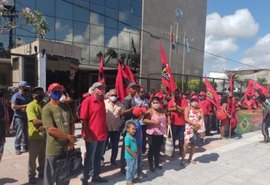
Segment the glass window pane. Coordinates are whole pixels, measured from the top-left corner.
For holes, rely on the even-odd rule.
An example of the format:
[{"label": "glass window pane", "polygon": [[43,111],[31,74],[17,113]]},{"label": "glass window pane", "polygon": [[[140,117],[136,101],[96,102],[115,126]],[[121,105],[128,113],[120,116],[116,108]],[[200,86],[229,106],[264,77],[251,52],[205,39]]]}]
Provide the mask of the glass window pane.
[{"label": "glass window pane", "polygon": [[36,3],[36,7],[37,7],[36,9],[42,12],[43,16],[44,15],[54,16],[54,6],[55,8],[54,3],[55,3],[54,0],[45,0],[47,1],[41,0],[37,0]]},{"label": "glass window pane", "polygon": [[[35,6],[35,0],[29,0],[27,1],[16,1],[16,6],[17,4],[16,9],[16,10],[20,10],[19,11],[26,7],[30,8],[31,10],[35,10],[36,9]],[[8,2],[12,2],[14,1],[10,1]]]},{"label": "glass window pane", "polygon": [[46,19],[48,23],[49,28],[49,32],[47,33],[45,33],[47,34],[43,37],[49,39],[53,39],[54,41],[55,37],[55,29],[54,24],[55,26],[55,21],[53,17],[47,17],[46,15]]},{"label": "glass window pane", "polygon": [[105,4],[106,6],[114,9],[118,9],[118,0],[105,0]]},{"label": "glass window pane", "polygon": [[118,38],[118,48],[123,50],[127,50],[130,51],[131,40],[130,33],[128,32],[129,30],[125,28],[120,32],[119,31]]},{"label": "glass window pane", "polygon": [[104,6],[101,6],[97,4],[91,3],[90,8],[90,10],[94,12],[95,13],[99,13],[104,14]]},{"label": "glass window pane", "polygon": [[89,64],[90,62],[90,51],[89,53],[90,49],[90,45],[75,43],[74,44],[75,46],[80,47],[82,52],[82,56],[81,63],[85,64]]},{"label": "glass window pane", "polygon": [[118,23],[118,13],[117,11],[110,8],[105,8],[105,15],[109,16],[107,17],[105,17],[105,26],[108,27],[112,28],[117,29]]},{"label": "glass window pane", "polygon": [[130,12],[131,8],[131,0],[119,0],[119,10],[126,12]]},{"label": "glass window pane", "polygon": [[74,20],[81,21],[79,22],[84,22],[88,23],[89,22],[90,12],[89,8],[88,7],[84,7],[78,6],[80,7],[74,6]]},{"label": "glass window pane", "polygon": [[68,19],[72,19],[73,13],[73,9],[72,4],[62,1],[56,0],[56,17],[59,17]]},{"label": "glass window pane", "polygon": [[100,15],[96,13],[91,12],[90,15],[90,23],[98,25],[104,25],[104,16]]},{"label": "glass window pane", "polygon": [[105,45],[106,47],[117,48],[118,44],[118,31],[114,29],[106,28],[105,29]]},{"label": "glass window pane", "polygon": [[91,45],[104,46],[104,28],[103,26],[91,25],[90,28],[90,43]]},{"label": "glass window pane", "polygon": [[99,63],[99,58],[98,55],[97,57],[98,53],[102,52],[100,53],[104,54],[104,47],[102,47],[94,46],[90,45],[90,63],[93,64],[98,65]]},{"label": "glass window pane", "polygon": [[66,41],[71,42],[73,41],[73,34],[72,25],[72,21],[70,21],[62,19],[56,19],[55,26],[55,30],[56,40]]},{"label": "glass window pane", "polygon": [[141,3],[141,2],[136,1],[132,1],[131,6],[131,13],[133,14],[141,17],[142,10]]},{"label": "glass window pane", "polygon": [[73,41],[77,43],[80,43],[89,44],[90,34],[89,24],[83,23],[74,22],[74,37]]},{"label": "glass window pane", "polygon": [[104,1],[106,0],[91,0],[91,4],[97,4],[104,5]]}]

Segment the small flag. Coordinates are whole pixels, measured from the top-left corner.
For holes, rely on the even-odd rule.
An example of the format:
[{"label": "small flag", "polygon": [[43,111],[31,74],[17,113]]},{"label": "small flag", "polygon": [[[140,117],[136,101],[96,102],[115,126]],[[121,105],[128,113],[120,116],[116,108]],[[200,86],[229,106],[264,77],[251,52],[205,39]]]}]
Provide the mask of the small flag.
[{"label": "small flag", "polygon": [[162,66],[161,80],[163,85],[167,87],[169,92],[174,92],[177,87],[176,88],[176,84],[173,77],[169,64],[168,64],[166,56],[163,48],[161,42],[160,45],[160,54]]},{"label": "small flag", "polygon": [[188,40],[185,36],[184,41],[184,45],[185,51],[190,52],[190,49],[189,45]]},{"label": "small flag", "polygon": [[137,54],[137,53],[134,42],[133,37],[132,36],[131,45],[132,48],[134,53]]},{"label": "small flag", "polygon": [[233,87],[234,89],[233,84],[232,72],[230,72],[230,76],[229,80],[230,84],[230,92],[233,93]]},{"label": "small flag", "polygon": [[118,61],[118,70],[116,78],[115,86],[115,90],[116,89],[118,93],[118,97],[121,102],[124,100],[125,96],[127,96],[127,90],[126,90],[130,82],[130,81],[125,73],[122,68],[121,64]]},{"label": "small flag", "polygon": [[125,64],[124,67],[124,71],[128,78],[130,82],[135,82],[134,75],[131,70],[127,64]]}]

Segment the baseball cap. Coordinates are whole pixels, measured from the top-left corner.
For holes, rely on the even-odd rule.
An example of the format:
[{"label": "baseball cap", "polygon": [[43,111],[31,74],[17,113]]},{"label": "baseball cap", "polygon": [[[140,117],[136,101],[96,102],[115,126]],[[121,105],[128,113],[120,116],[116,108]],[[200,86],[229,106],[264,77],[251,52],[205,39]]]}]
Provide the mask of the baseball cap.
[{"label": "baseball cap", "polygon": [[40,91],[44,91],[42,87],[35,87],[32,89],[32,93],[35,93],[40,90]]},{"label": "baseball cap", "polygon": [[202,96],[206,96],[206,93],[203,91],[201,91],[199,95]]},{"label": "baseball cap", "polygon": [[105,87],[104,84],[103,84],[99,82],[95,82],[95,84],[94,82],[90,88],[89,87],[88,93],[91,94],[95,88],[100,87]]},{"label": "baseball cap", "polygon": [[193,95],[191,98],[191,100],[195,100],[199,101],[199,99],[197,95]]},{"label": "baseball cap", "polygon": [[137,107],[134,107],[132,114],[136,117],[138,117],[145,113],[147,111],[146,108],[135,106]]},{"label": "baseball cap", "polygon": [[130,82],[128,86],[129,88],[132,87],[137,86],[135,87],[140,87],[137,83],[133,82]]},{"label": "baseball cap", "polygon": [[54,83],[50,84],[50,86],[48,87],[48,91],[60,90],[61,92],[63,90],[63,86],[58,83]]},{"label": "baseball cap", "polygon": [[18,87],[30,87],[26,81],[20,81],[18,85]]}]

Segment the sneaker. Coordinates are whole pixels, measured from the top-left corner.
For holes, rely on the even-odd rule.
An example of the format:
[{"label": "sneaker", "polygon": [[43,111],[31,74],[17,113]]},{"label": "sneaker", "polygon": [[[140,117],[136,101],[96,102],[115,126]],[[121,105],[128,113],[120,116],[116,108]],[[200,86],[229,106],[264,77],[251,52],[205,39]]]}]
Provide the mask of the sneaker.
[{"label": "sneaker", "polygon": [[29,178],[29,182],[28,180],[29,184],[37,184],[38,182],[36,178],[34,176],[33,178]]},{"label": "sneaker", "polygon": [[20,150],[16,150],[15,153],[16,155],[20,155],[21,153],[21,151]]},{"label": "sneaker", "polygon": [[102,183],[106,183],[109,181],[105,179],[100,177],[96,177],[98,178],[94,178],[93,177],[92,182]]},{"label": "sneaker", "polygon": [[146,173],[145,175],[145,173],[141,171],[140,173],[139,171],[138,177],[140,178],[144,178],[148,177]]}]

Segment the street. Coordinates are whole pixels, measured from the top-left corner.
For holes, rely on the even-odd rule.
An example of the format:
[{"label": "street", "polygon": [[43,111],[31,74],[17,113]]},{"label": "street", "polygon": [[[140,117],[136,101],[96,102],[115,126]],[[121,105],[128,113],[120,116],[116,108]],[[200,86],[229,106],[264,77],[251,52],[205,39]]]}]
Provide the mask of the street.
[{"label": "street", "polygon": [[[245,134],[242,138],[235,138],[223,140],[218,139],[219,135],[215,135],[207,138],[207,144],[202,148],[198,148],[193,158],[198,162],[196,165],[192,164],[188,165],[184,168],[179,165],[179,161],[176,157],[172,159],[166,158],[166,162],[163,163],[163,169],[152,173],[147,170],[147,161],[145,157],[144,162],[144,172],[147,173],[147,177],[141,179],[141,182],[136,184],[149,185],[163,184],[192,185],[248,185],[264,185],[269,184],[270,180],[269,172],[270,174],[270,144],[259,143],[263,139],[260,131]],[[8,137],[5,147],[4,155],[0,167],[0,185],[16,185],[27,184],[27,168],[28,154],[24,153],[20,155],[15,155],[13,145],[14,137]],[[121,174],[119,168],[110,166],[109,162],[110,150],[106,152],[105,159],[105,165],[102,169],[103,172],[101,176],[109,180],[107,185],[116,184],[120,185],[125,184],[124,176]],[[71,185],[80,185],[80,176],[70,181]],[[80,138],[75,147],[79,147],[83,146],[83,142]],[[38,184],[42,184],[42,180],[40,180]],[[77,133],[79,133],[79,128],[77,128]]]}]

